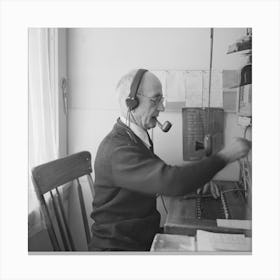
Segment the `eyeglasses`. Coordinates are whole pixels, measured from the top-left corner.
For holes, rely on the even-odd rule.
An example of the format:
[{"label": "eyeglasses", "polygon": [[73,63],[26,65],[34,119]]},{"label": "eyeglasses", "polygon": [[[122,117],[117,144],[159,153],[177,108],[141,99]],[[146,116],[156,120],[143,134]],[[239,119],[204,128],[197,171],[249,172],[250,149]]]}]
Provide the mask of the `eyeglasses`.
[{"label": "eyeglasses", "polygon": [[155,106],[159,106],[160,104],[162,105],[164,104],[164,100],[165,100],[164,96],[160,95],[162,96],[153,97],[149,97],[140,93],[138,93],[136,94],[144,97],[150,100],[154,107]]}]

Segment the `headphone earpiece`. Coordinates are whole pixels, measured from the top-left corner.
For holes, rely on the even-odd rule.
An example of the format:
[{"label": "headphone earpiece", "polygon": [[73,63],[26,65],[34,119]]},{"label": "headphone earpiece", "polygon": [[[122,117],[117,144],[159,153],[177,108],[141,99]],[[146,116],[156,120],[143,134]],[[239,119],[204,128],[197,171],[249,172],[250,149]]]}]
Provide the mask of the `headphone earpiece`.
[{"label": "headphone earpiece", "polygon": [[126,104],[129,110],[131,111],[138,107],[139,103],[139,101],[137,97],[132,98],[128,97],[127,99],[126,97]]},{"label": "headphone earpiece", "polygon": [[138,107],[139,103],[139,101],[136,95],[142,79],[144,74],[149,70],[143,69],[139,69],[136,74],[131,84],[129,97],[125,99],[126,103],[126,104],[129,110],[130,111],[131,111]]}]

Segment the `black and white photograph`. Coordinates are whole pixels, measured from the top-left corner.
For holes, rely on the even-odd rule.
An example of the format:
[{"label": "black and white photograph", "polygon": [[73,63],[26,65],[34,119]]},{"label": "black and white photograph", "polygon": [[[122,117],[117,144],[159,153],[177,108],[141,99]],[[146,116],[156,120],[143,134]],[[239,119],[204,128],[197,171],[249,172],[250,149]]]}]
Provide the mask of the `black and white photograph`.
[{"label": "black and white photograph", "polygon": [[0,279],[64,280],[145,280],[207,280],[280,280],[280,245],[280,175],[280,94],[280,2],[276,0],[128,0],[39,0],[0,0],[0,249]]},{"label": "black and white photograph", "polygon": [[193,254],[200,253],[252,253],[252,220],[251,139],[253,123],[252,116],[252,28],[209,28],[29,28],[28,33],[29,155],[30,180],[29,184],[28,251],[87,251],[95,253],[134,252]]}]

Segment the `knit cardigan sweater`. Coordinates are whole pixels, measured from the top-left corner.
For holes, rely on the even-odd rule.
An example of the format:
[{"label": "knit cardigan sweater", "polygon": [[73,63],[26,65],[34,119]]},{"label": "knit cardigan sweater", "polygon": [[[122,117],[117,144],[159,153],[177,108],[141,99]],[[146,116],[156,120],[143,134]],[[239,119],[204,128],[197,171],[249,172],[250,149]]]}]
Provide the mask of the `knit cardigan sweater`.
[{"label": "knit cardigan sweater", "polygon": [[160,215],[156,208],[156,195],[160,194],[168,196],[173,196],[184,195],[195,190],[211,180],[213,176],[225,166],[226,162],[216,155],[204,159],[200,161],[186,164],[179,166],[172,166],[167,164],[146,147],[142,140],[135,135],[132,130],[118,119],[111,132],[104,138],[99,147],[97,152],[94,166],[95,176],[95,195],[93,203],[93,210],[91,216],[94,221],[92,228],[92,239],[90,245],[90,250],[110,250],[143,251],[149,250],[155,234],[159,231]]}]

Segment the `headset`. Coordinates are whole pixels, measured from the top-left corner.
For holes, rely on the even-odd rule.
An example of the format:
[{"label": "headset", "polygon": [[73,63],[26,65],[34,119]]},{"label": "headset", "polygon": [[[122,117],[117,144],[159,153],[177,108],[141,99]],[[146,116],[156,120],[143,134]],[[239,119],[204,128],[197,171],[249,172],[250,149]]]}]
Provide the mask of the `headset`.
[{"label": "headset", "polygon": [[139,69],[136,74],[131,84],[130,91],[130,93],[128,97],[125,101],[129,111],[131,111],[137,108],[139,104],[139,101],[137,97],[137,92],[139,88],[141,82],[144,75],[148,70],[144,69]]},{"label": "headset", "polygon": [[[137,97],[137,93],[141,82],[144,75],[148,70],[144,69],[138,69],[134,78],[131,84],[130,91],[128,98],[125,99],[128,110],[128,122],[130,125],[130,116],[131,114],[133,118],[132,112],[131,111],[137,108],[139,104],[139,101]],[[162,124],[157,120],[156,119],[158,127],[164,132],[168,132],[170,129],[172,125],[169,121],[165,121],[165,122],[166,123]]]}]

